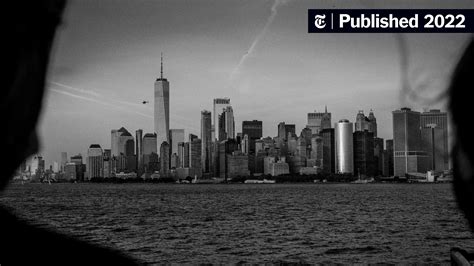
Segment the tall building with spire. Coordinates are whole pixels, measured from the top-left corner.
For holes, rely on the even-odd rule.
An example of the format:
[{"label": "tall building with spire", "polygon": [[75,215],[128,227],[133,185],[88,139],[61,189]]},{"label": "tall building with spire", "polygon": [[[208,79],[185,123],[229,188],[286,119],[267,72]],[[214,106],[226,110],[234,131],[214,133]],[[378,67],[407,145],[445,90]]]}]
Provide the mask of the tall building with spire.
[{"label": "tall building with spire", "polygon": [[170,143],[169,132],[169,83],[167,79],[163,77],[163,56],[161,56],[161,66],[160,77],[156,79],[154,86],[154,129],[157,136],[157,150],[160,150],[161,144],[164,142]]}]

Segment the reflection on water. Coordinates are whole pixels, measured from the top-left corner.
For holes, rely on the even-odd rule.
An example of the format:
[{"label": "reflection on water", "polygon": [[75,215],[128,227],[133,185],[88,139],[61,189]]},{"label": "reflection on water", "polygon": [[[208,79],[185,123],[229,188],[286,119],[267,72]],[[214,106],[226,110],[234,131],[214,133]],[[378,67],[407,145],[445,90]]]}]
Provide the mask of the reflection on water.
[{"label": "reflection on water", "polygon": [[16,209],[19,215],[41,226],[72,234],[85,240],[123,250],[133,256],[148,262],[202,263],[207,262],[314,262],[369,263],[382,262],[397,263],[401,262],[442,263],[449,262],[449,249],[454,246],[474,249],[474,239],[461,213],[457,208],[450,184],[411,185],[407,184],[375,184],[365,185],[343,184],[283,184],[261,185],[174,185],[152,184],[27,184],[23,185],[12,185],[0,198],[0,203]]}]

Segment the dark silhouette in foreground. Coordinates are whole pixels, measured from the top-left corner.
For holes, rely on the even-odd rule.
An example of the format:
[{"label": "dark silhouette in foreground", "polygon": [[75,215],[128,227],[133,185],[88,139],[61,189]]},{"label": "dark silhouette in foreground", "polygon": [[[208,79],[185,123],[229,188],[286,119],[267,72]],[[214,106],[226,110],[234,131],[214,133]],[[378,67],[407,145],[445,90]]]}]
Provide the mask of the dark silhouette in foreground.
[{"label": "dark silhouette in foreground", "polygon": [[[471,121],[467,118],[473,113],[472,104],[472,94],[474,74],[474,39],[471,39],[454,72],[449,90],[449,106],[451,111],[453,123],[455,127],[455,143],[452,152],[454,176],[453,188],[457,198],[458,205],[465,215],[472,230],[474,230],[474,139],[472,136]],[[457,248],[453,248],[451,252],[451,258],[452,264],[459,265],[464,265],[470,261],[474,261],[474,255]]]},{"label": "dark silhouette in foreground", "polygon": [[[61,15],[65,5],[64,0],[39,1],[10,1],[2,4],[1,24],[3,37],[3,59],[5,75],[3,75],[0,102],[0,112],[2,116],[2,126],[0,132],[0,139],[3,152],[0,158],[1,175],[0,180],[0,189],[4,189],[14,172],[27,157],[37,152],[38,144],[36,129],[37,120],[40,113],[44,91],[44,86],[50,52],[56,29],[60,23]],[[47,230],[42,229],[29,225],[16,217],[0,206],[0,265],[89,265],[93,264],[108,265],[134,265],[136,262],[117,251],[99,247]]]}]

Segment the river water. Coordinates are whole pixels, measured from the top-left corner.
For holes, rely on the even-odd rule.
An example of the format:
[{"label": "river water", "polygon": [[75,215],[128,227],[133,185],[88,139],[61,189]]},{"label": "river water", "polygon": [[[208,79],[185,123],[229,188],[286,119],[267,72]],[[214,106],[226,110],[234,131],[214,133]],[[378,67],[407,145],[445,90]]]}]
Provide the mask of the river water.
[{"label": "river water", "polygon": [[450,184],[263,184],[209,185],[145,184],[12,184],[0,197],[0,203],[14,209],[18,215],[40,226],[76,236],[87,241],[118,249],[145,262],[152,263],[172,262],[177,263],[265,263],[294,262],[327,263],[449,263],[449,249],[455,246],[474,251],[474,238],[462,214],[458,209]]}]

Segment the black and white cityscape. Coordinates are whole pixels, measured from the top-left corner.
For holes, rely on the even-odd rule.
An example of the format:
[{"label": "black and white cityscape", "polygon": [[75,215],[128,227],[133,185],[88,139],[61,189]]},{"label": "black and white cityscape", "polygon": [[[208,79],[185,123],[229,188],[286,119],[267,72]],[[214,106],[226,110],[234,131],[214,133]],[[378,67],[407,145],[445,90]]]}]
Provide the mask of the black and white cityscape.
[{"label": "black and white cityscape", "polygon": [[[453,98],[455,89],[473,87],[463,83],[473,42],[471,33],[308,33],[308,10],[399,9],[472,9],[472,0],[446,1],[400,1],[188,0],[70,0],[64,6],[61,0],[50,0],[38,6],[38,19],[30,9],[14,32],[8,62],[14,66],[7,99],[1,106],[7,116],[6,129],[2,129],[11,168],[0,196],[1,245],[0,265],[34,261],[79,264],[328,264],[455,264],[460,255],[474,259],[474,207],[469,217],[471,195],[466,196],[472,188],[472,169],[469,165],[470,146],[461,145],[459,116]],[[47,36],[54,39],[48,63],[44,46]],[[37,30],[56,27],[56,35]],[[24,55],[33,55],[31,61],[23,60]]]},{"label": "black and white cityscape", "polygon": [[362,109],[352,119],[340,118],[333,123],[331,113],[325,105],[323,112],[312,112],[307,114],[307,123],[301,132],[296,132],[294,124],[283,121],[274,126],[277,135],[273,137],[263,137],[263,122],[257,118],[242,122],[242,132],[236,132],[234,113],[230,98],[213,98],[212,111],[201,110],[200,135],[185,134],[185,129],[170,129],[170,91],[172,87],[163,72],[163,58],[161,58],[161,71],[154,84],[153,114],[154,132],[145,132],[141,129],[136,129],[133,136],[125,127],[111,130],[110,146],[104,147],[94,143],[88,144],[87,153],[84,157],[80,154],[69,157],[66,152],[61,152],[61,160],[46,168],[44,159],[39,155],[32,158],[29,165],[25,164],[19,171],[19,177],[22,181],[45,182],[71,182],[120,180],[142,180],[192,183],[207,182],[244,182],[249,183],[276,182],[269,177],[286,176],[286,181],[298,181],[298,176],[311,176],[317,182],[338,181],[368,182],[379,181],[411,181],[420,182],[451,181],[448,141],[448,114],[437,109],[418,111],[405,107],[392,111],[393,137],[385,140],[377,136],[377,119],[372,109],[367,116]]}]

